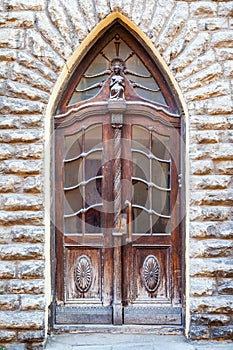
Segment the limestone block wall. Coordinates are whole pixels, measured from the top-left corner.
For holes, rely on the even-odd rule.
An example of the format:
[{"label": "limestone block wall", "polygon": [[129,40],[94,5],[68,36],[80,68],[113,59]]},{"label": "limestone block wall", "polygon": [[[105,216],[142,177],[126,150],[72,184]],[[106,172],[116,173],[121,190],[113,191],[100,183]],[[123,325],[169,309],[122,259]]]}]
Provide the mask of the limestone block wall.
[{"label": "limestone block wall", "polygon": [[190,321],[190,327],[187,331],[192,339],[230,339],[233,335],[233,254],[232,204],[233,200],[232,181],[233,165],[232,129],[233,43],[233,1],[113,0],[0,0],[0,202],[0,346],[10,349],[40,349],[45,335],[46,316],[45,293],[45,235],[50,235],[45,229],[45,215],[51,210],[45,207],[45,172],[44,167],[46,122],[45,111],[55,84],[66,62],[91,30],[110,13],[118,11],[127,17],[148,36],[166,63],[178,83],[187,108],[186,124],[187,158],[186,190],[188,195],[186,212],[188,220],[187,230],[189,237],[187,244],[187,316]]}]

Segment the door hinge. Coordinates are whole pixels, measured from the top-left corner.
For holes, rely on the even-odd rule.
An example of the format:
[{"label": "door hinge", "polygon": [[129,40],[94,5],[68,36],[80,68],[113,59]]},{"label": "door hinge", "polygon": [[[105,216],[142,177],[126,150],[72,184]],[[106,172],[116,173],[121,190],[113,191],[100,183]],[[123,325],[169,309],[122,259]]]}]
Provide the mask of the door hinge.
[{"label": "door hinge", "polygon": [[178,175],[178,184],[181,189],[182,186],[183,178],[183,174],[182,173]]}]

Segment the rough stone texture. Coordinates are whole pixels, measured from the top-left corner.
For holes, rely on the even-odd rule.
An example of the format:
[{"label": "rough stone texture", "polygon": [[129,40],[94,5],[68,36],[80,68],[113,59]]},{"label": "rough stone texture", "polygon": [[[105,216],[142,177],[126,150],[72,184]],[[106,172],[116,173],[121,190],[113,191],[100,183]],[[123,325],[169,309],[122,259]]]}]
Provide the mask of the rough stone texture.
[{"label": "rough stone texture", "polygon": [[203,314],[201,315],[193,315],[192,317],[192,321],[197,325],[205,325],[222,326],[229,325],[231,321],[231,319],[229,316],[223,315],[217,315]]},{"label": "rough stone texture", "polygon": [[[8,293],[23,294],[43,294],[44,292],[44,280],[37,280],[39,279],[33,280],[27,280],[15,279],[10,281],[9,281],[7,285],[7,291]],[[23,315],[22,313],[22,317],[23,319]]]},{"label": "rough stone texture", "polygon": [[35,310],[43,310],[45,306],[45,303],[44,296],[38,295],[33,295],[27,296],[29,295],[25,295],[21,296],[21,310],[28,310],[26,311]]},{"label": "rough stone texture", "polygon": [[16,267],[15,263],[1,261],[0,264],[0,277],[3,281],[3,279],[8,279],[15,278],[16,274]]},{"label": "rough stone texture", "polygon": [[26,329],[30,330],[37,329],[39,330],[43,328],[43,312],[41,311],[26,311],[22,312],[12,311],[0,311],[0,322],[1,328],[6,329],[8,328],[17,330]]},{"label": "rough stone texture", "polygon": [[19,308],[19,296],[15,295],[1,295],[0,298],[0,310],[18,310]]},{"label": "rough stone texture", "polygon": [[17,338],[17,333],[14,331],[5,331],[1,330],[0,332],[0,336],[1,342],[8,342],[15,341]]},{"label": "rough stone texture", "polygon": [[191,266],[190,270],[191,276],[210,277],[228,277],[228,278],[233,276],[233,259],[225,258],[205,258],[207,259],[196,258],[196,257],[191,259]]},{"label": "rough stone texture", "polygon": [[44,0],[39,1],[39,2],[36,0],[32,0],[29,2],[26,0],[3,0],[4,8],[5,6],[6,10],[34,10],[38,11],[45,10],[46,8],[46,1]]},{"label": "rough stone texture", "polygon": [[217,295],[219,296],[212,296],[211,298],[207,297],[202,297],[194,299],[191,300],[191,309],[194,314],[206,313],[215,314],[222,314],[226,315],[230,313],[232,313],[233,307],[233,301],[231,296],[221,296]]},{"label": "rough stone texture", "polygon": [[15,242],[28,242],[33,243],[44,242],[44,231],[43,227],[33,226],[13,226],[11,230],[12,236],[12,241]]},{"label": "rough stone texture", "polygon": [[45,269],[44,252],[45,232],[44,221],[45,213],[50,208],[44,208],[45,177],[44,170],[44,157],[46,150],[44,143],[44,130],[50,120],[45,120],[45,110],[54,86],[65,63],[98,22],[114,11],[119,11],[130,19],[148,36],[167,64],[179,86],[188,110],[186,135],[189,142],[186,152],[189,171],[185,190],[189,193],[186,211],[189,215],[190,255],[186,257],[190,265],[191,324],[189,334],[192,339],[232,339],[233,319],[232,293],[233,261],[232,186],[233,164],[232,130],[233,124],[232,110],[233,62],[233,1],[155,0],[150,1],[122,0],[79,0],[0,0],[0,41],[0,216],[0,332],[1,346],[8,344],[10,349],[26,349],[28,342],[33,349],[40,349],[44,334],[44,282]]},{"label": "rough stone texture", "polygon": [[218,279],[217,283],[218,287],[217,286],[218,290],[218,293],[224,295],[232,295],[233,293],[233,280],[231,279]]},{"label": "rough stone texture", "polygon": [[44,261],[28,261],[26,262],[22,262],[18,264],[18,277],[22,279],[41,278],[45,277],[44,276]]},{"label": "rough stone texture", "polygon": [[212,278],[207,278],[203,277],[201,278],[197,277],[193,277],[191,281],[191,285],[190,292],[192,296],[197,296],[195,297],[203,296],[214,295],[216,291],[216,283],[214,279]]},{"label": "rough stone texture", "polygon": [[11,28],[13,26],[17,27],[21,27],[25,28],[33,27],[34,23],[34,17],[33,12],[24,11],[26,12],[20,11],[13,11],[11,12],[1,13],[0,25],[3,27],[9,27]]},{"label": "rough stone texture", "polygon": [[209,238],[232,239],[233,237],[233,233],[232,226],[231,222],[219,223],[221,222],[210,222],[206,221],[208,222],[200,223],[193,222],[190,224],[191,236],[198,239],[205,238]]},{"label": "rough stone texture", "polygon": [[7,160],[1,163],[0,166],[0,171],[5,173],[6,174],[20,174],[20,175],[24,174],[28,175],[33,174],[39,174],[42,168],[42,162],[40,161],[36,161],[32,160],[28,161],[16,160],[11,160],[9,161]]},{"label": "rough stone texture", "polygon": [[18,333],[18,338],[20,341],[24,341],[33,342],[42,341],[44,337],[44,332],[42,331],[23,331]]}]

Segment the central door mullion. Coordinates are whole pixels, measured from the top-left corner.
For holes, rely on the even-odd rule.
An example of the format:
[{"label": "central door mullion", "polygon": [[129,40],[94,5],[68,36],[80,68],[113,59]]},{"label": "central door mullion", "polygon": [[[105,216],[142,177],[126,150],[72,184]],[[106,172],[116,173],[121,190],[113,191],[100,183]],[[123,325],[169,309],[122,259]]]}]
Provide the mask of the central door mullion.
[{"label": "central door mullion", "polygon": [[121,183],[121,129],[122,125],[118,124],[114,126],[114,182],[114,229],[113,233],[114,247],[114,265],[113,288],[114,292],[113,299],[113,323],[116,325],[122,325],[122,293],[121,288],[122,284],[121,249],[122,242],[121,221],[121,190],[122,192]]},{"label": "central door mullion", "polygon": [[112,116],[112,127],[114,131],[114,190],[114,216],[113,239],[114,244],[113,248],[114,252],[113,254],[114,258],[113,265],[113,325],[120,325],[123,323],[122,310],[122,236],[124,232],[126,225],[126,221],[123,216],[122,211],[122,184],[121,186],[122,178],[122,136],[123,116],[123,112],[125,109],[125,103],[121,101],[112,101],[108,106]]}]

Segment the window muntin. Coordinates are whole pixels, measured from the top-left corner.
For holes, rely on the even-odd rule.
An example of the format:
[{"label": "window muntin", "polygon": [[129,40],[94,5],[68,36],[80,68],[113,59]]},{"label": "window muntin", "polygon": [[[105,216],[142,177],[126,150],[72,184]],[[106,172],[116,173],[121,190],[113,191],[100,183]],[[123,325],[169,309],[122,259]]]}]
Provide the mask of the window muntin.
[{"label": "window muntin", "polygon": [[170,139],[168,136],[160,135],[156,132],[134,124],[132,127],[132,158],[133,162],[132,169],[133,199],[132,203],[133,229],[133,234],[142,234],[165,233],[170,231],[170,220],[171,216],[170,203],[171,197],[170,170],[171,165],[170,152]]},{"label": "window muntin", "polygon": [[64,198],[64,213],[65,233],[76,233],[84,235],[102,232],[102,213],[103,201],[101,196],[103,175],[102,174],[102,124],[96,124],[71,135],[65,137],[65,149],[64,172],[65,177]]}]

